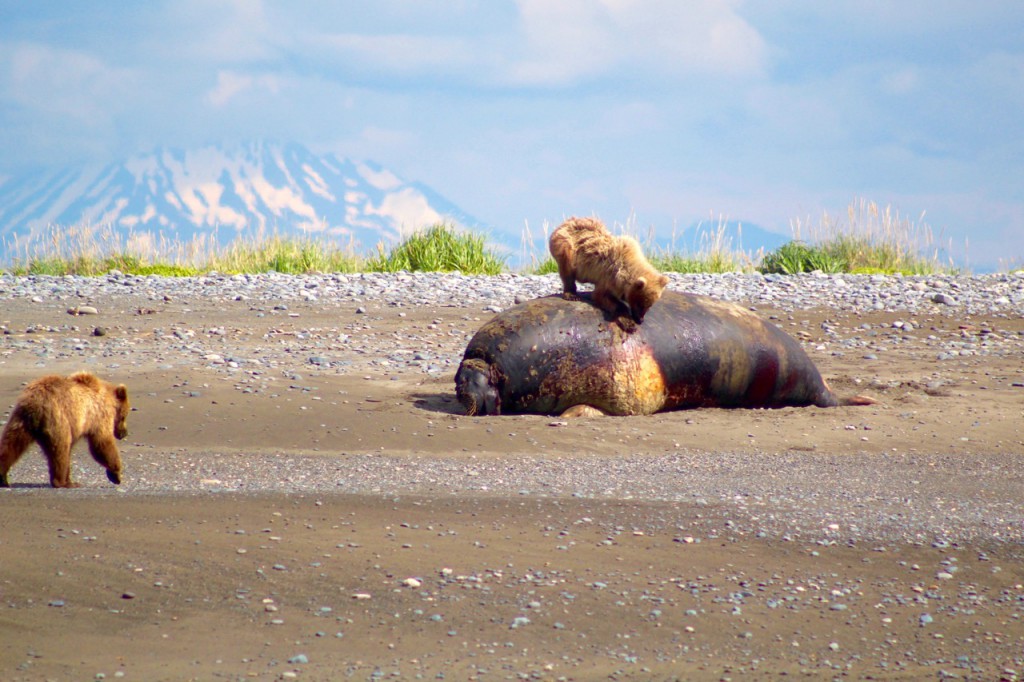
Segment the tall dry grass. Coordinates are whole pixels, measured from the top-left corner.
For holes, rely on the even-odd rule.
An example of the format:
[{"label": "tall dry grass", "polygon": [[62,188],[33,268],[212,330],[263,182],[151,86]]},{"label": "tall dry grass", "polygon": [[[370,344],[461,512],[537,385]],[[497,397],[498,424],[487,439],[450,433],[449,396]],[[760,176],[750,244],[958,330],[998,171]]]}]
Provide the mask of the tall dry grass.
[{"label": "tall dry grass", "polygon": [[144,233],[123,233],[109,228],[84,225],[68,229],[51,227],[45,237],[14,245],[9,249],[14,255],[10,272],[22,275],[99,275],[116,269],[129,274],[148,274],[184,276],[213,271],[231,274],[274,272],[300,274],[320,272],[395,271],[400,270],[459,271],[469,274],[496,274],[505,270],[504,260],[489,249],[483,235],[459,231],[448,225],[438,225],[412,232],[390,250],[379,244],[376,257],[364,257],[356,254],[353,241],[343,244],[323,237],[267,235],[261,233],[249,238],[239,238],[223,244],[214,233],[201,235],[184,242]]},{"label": "tall dry grass", "polygon": [[952,256],[952,242],[942,245],[926,222],[924,212],[916,220],[905,216],[890,206],[881,207],[874,202],[859,198],[848,206],[845,218],[824,213],[817,222],[797,219],[790,223],[794,241],[805,245],[835,271],[858,273],[879,273],[927,274],[958,271]]},{"label": "tall dry grass", "polygon": [[[323,236],[286,237],[276,234],[260,234],[223,243],[214,231],[183,241],[147,232],[120,232],[108,226],[81,225],[70,228],[53,227],[32,239],[5,245],[13,264],[7,269],[15,274],[98,275],[114,269],[133,274],[188,275],[205,272],[246,273],[275,272],[290,273],[417,270],[460,271],[469,274],[493,274],[507,270],[505,260],[489,247],[483,235],[439,224],[410,234],[389,250],[379,244],[375,255],[357,255],[352,241],[340,243]],[[662,271],[683,273],[774,272],[794,273],[819,269],[829,272],[924,274],[955,271],[951,243],[943,247],[921,215],[915,221],[890,208],[863,199],[851,202],[844,217],[824,213],[817,221],[797,219],[791,222],[792,241],[770,253],[744,251],[739,243],[734,243],[725,216],[712,217],[707,230],[699,223],[690,244],[681,244],[675,228],[667,246],[657,243],[653,226],[643,231],[634,215],[609,227],[614,234],[629,234],[641,241],[651,262]],[[542,274],[558,270],[546,250],[551,224],[544,222],[540,247],[527,223],[521,235],[522,270]]]},{"label": "tall dry grass", "polygon": [[691,244],[678,246],[679,237],[674,227],[669,246],[648,248],[648,256],[653,265],[663,271],[687,274],[706,273],[717,274],[735,272],[752,272],[761,256],[762,251],[752,252],[743,250],[741,245],[742,237],[742,225],[738,225],[736,244],[729,231],[727,218],[721,214],[716,219],[712,214],[709,227],[702,221],[695,226]]},{"label": "tall dry grass", "polygon": [[184,276],[205,272],[250,273],[274,271],[293,274],[315,272],[354,272],[361,268],[363,260],[355,255],[352,244],[340,245],[326,240],[309,237],[285,237],[261,233],[249,238],[237,238],[223,245],[216,232],[200,234],[185,241],[171,238],[164,234],[121,232],[109,227],[84,224],[68,228],[52,226],[36,238],[7,245],[8,252],[13,254],[10,270],[15,274],[73,275],[98,275],[116,269],[130,274]]}]

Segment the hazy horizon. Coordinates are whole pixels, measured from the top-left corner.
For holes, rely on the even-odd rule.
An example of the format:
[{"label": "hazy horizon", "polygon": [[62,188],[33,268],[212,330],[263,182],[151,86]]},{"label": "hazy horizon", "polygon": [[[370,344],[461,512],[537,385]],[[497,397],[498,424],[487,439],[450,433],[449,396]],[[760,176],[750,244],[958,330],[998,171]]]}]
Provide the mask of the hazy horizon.
[{"label": "hazy horizon", "polygon": [[825,212],[842,218],[849,203],[862,198],[924,223],[974,270],[1024,264],[1024,125],[1020,116],[1024,102],[1024,7],[1016,2],[783,2],[582,0],[475,3],[426,2],[213,2],[198,0],[166,4],[0,2],[0,11],[0,177],[35,167],[115,160],[161,145],[179,147],[260,138],[299,142],[314,151],[378,162],[410,181],[423,182],[492,229],[514,233],[575,214],[597,215],[610,224],[631,221],[665,239],[678,227],[721,217],[789,236],[791,220],[815,221]]}]

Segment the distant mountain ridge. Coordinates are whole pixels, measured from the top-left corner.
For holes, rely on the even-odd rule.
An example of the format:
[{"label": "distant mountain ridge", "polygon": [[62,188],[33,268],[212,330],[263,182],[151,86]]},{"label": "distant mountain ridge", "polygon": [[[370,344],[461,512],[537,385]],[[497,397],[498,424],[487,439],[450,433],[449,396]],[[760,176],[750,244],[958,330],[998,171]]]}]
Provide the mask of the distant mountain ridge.
[{"label": "distant mountain ridge", "polygon": [[225,244],[241,237],[275,234],[286,236],[332,236],[347,244],[350,239],[364,252],[380,241],[394,241],[422,227],[442,221],[477,229],[480,223],[423,183],[406,181],[371,161],[355,161],[332,154],[317,155],[300,144],[257,141],[238,145],[212,145],[185,150],[162,147],[118,163],[37,172],[0,180],[0,256],[16,238],[22,242],[43,234],[53,226],[68,228],[80,225],[107,226],[124,235],[146,233],[185,243],[200,235]]},{"label": "distant mountain ridge", "polygon": [[697,254],[708,252],[717,247],[725,251],[740,252],[755,255],[759,251],[769,252],[792,240],[792,238],[763,228],[753,223],[731,220],[719,222],[696,222],[672,237],[663,237],[655,240],[655,247],[667,252]]}]

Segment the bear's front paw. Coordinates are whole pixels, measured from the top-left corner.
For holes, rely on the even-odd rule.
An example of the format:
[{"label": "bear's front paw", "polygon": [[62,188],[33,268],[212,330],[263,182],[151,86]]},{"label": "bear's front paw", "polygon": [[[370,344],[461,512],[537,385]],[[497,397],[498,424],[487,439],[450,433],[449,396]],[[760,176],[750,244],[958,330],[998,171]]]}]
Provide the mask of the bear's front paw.
[{"label": "bear's front paw", "polygon": [[616,321],[622,330],[628,334],[635,333],[639,328],[636,322],[631,317],[625,316],[619,316]]},{"label": "bear's front paw", "polygon": [[111,483],[119,485],[121,482],[121,476],[119,471],[114,471],[107,469],[106,474],[108,479]]}]

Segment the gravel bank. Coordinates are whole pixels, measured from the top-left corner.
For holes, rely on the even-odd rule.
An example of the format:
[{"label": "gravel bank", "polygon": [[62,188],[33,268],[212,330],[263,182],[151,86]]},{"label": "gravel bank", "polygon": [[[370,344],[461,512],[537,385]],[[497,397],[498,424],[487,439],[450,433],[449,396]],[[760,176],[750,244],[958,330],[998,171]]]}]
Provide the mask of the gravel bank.
[{"label": "gravel bank", "polygon": [[[427,273],[299,275],[262,274],[256,275],[211,275],[183,278],[128,276],[115,272],[101,277],[0,276],[0,297],[71,301],[83,299],[114,300],[137,297],[159,302],[167,297],[187,299],[199,297],[224,301],[319,301],[326,304],[372,301],[391,306],[481,307],[497,312],[518,300],[559,292],[558,277],[509,274],[494,276],[464,276],[459,274]],[[672,288],[748,304],[770,304],[786,312],[824,306],[840,311],[888,311],[918,313],[937,305],[953,307],[968,315],[1020,315],[1024,310],[1024,272],[974,276],[911,276],[806,274],[791,276],[750,274],[692,275],[670,274]]]}]

